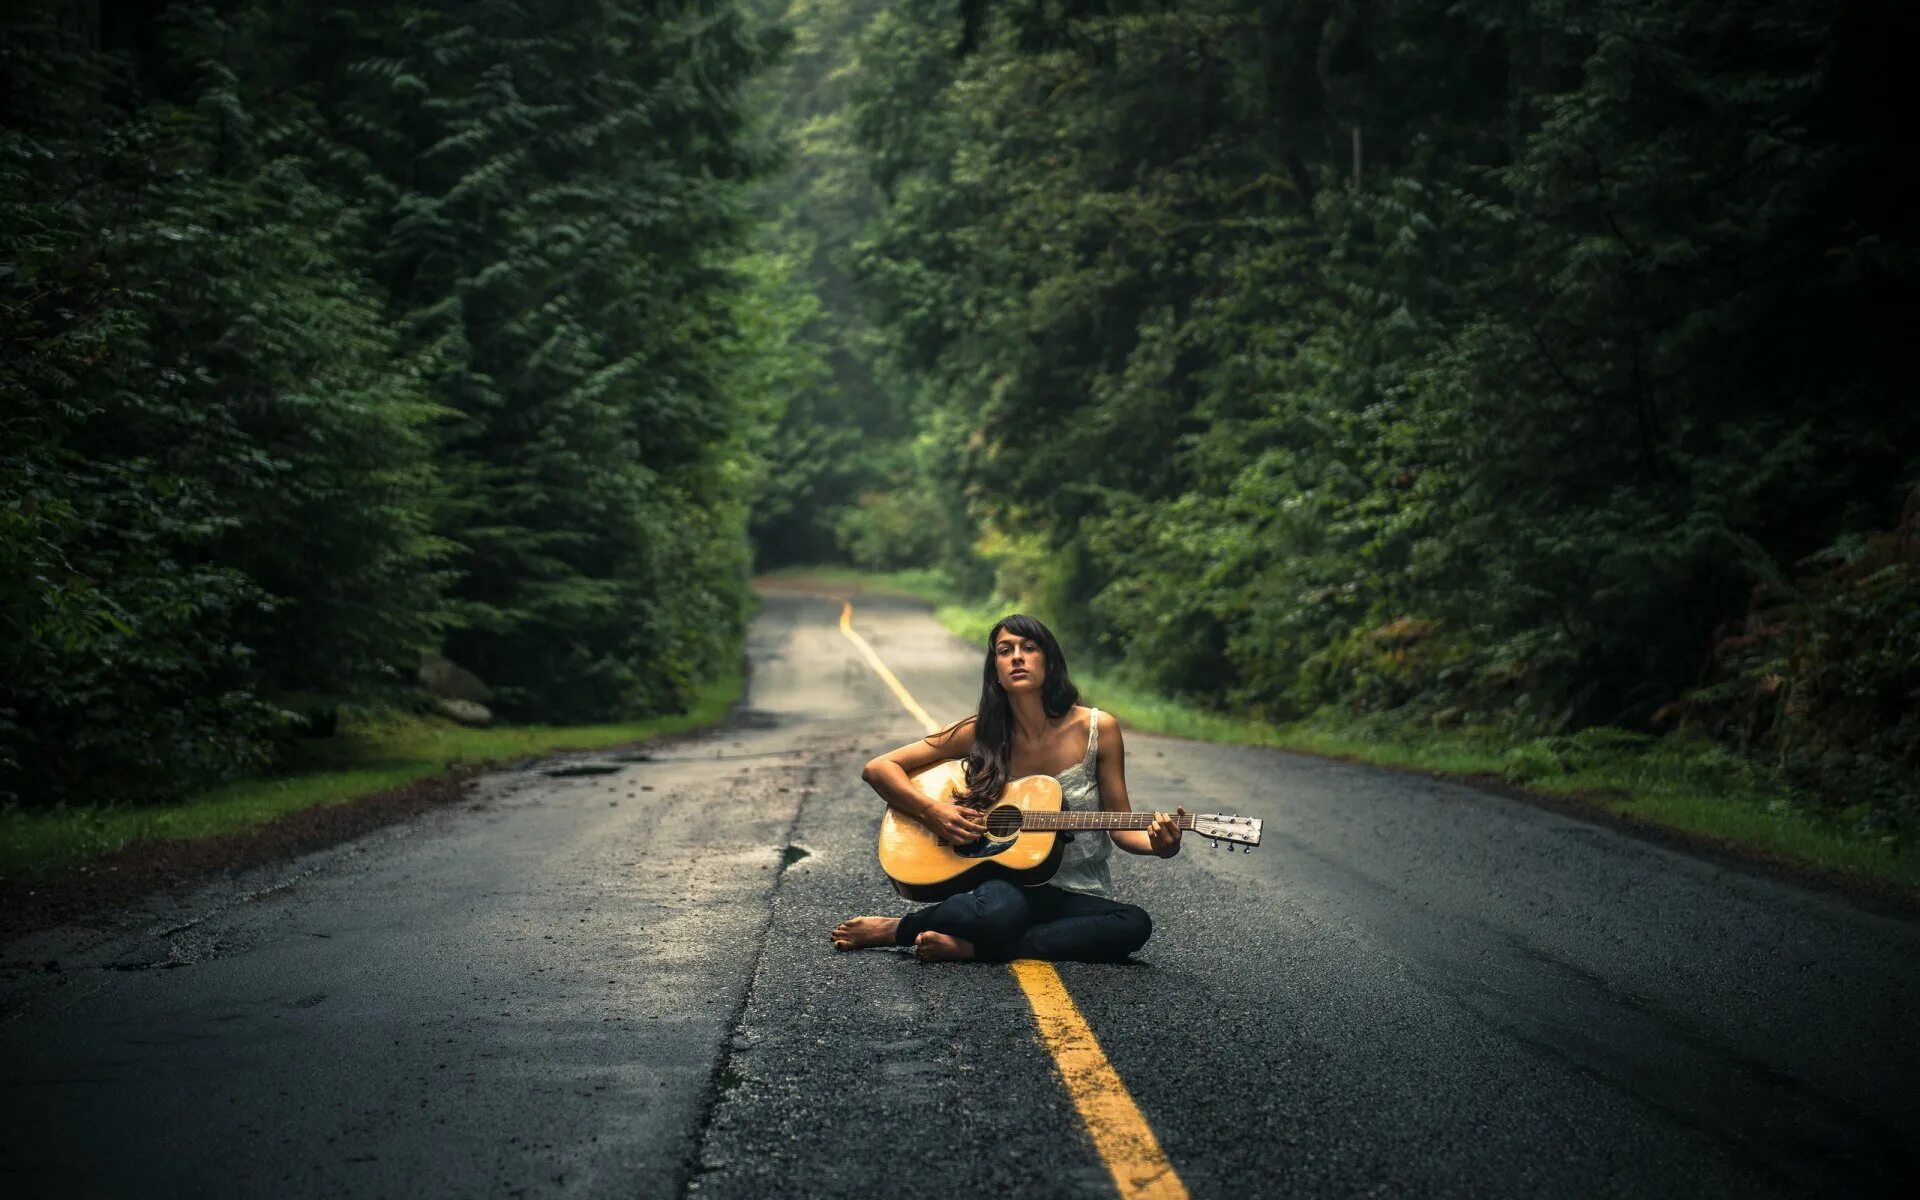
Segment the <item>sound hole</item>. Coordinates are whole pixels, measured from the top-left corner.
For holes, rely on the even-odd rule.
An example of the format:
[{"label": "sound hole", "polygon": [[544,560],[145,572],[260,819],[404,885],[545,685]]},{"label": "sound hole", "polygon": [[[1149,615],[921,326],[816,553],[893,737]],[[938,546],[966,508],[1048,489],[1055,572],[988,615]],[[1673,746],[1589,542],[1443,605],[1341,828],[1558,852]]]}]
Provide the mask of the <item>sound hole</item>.
[{"label": "sound hole", "polygon": [[990,837],[1002,839],[1014,836],[1021,830],[1022,810],[1012,805],[1003,805],[991,810],[986,817],[986,826]]}]

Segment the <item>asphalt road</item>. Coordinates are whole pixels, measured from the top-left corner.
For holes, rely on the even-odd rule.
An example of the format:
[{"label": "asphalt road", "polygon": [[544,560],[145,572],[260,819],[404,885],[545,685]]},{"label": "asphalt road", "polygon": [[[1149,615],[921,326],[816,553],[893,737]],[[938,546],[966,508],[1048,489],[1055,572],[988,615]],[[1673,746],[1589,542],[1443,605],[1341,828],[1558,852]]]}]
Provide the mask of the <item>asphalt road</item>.
[{"label": "asphalt road", "polygon": [[[1007,967],[922,964],[896,951],[835,954],[825,932],[843,916],[903,911],[872,860],[879,804],[857,777],[862,760],[920,730],[836,628],[837,601],[774,591],[753,631],[748,704],[725,729],[655,747],[651,762],[590,756],[484,777],[464,802],[328,851],[10,944],[0,951],[0,1192],[10,1196],[1042,1196],[1115,1194]],[[1134,964],[1060,966],[1060,974],[1192,1196],[1749,1196],[1910,1194],[1920,1153],[1920,924],[1468,787],[1263,750],[1127,734],[1135,806],[1249,813],[1266,819],[1266,844],[1250,856],[1190,845],[1171,862],[1115,856],[1116,890],[1153,912],[1157,932]],[[972,709],[980,659],[910,602],[860,597],[854,623],[922,705],[943,720]]]}]

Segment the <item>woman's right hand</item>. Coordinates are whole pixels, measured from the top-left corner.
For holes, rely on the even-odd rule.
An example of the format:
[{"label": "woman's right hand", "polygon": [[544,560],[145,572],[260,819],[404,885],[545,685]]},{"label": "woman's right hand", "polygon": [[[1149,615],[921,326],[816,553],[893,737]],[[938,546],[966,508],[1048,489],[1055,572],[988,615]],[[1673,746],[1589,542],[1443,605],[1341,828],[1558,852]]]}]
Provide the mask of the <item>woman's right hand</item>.
[{"label": "woman's right hand", "polygon": [[927,809],[924,821],[945,843],[956,847],[970,844],[985,835],[986,829],[982,814],[976,810],[948,802],[933,802]]}]

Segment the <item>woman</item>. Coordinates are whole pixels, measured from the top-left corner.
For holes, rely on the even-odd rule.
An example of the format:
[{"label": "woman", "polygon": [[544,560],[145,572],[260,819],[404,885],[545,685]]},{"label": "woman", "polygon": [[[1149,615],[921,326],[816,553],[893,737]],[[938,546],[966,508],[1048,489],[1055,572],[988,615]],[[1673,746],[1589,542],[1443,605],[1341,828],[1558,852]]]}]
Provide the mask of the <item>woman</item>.
[{"label": "woman", "polygon": [[[1038,619],[1017,613],[997,622],[990,634],[977,715],[867,762],[862,777],[890,806],[924,823],[951,846],[965,845],[984,835],[983,813],[997,800],[1008,780],[1034,774],[1050,774],[1060,781],[1065,808],[1128,812],[1123,739],[1113,716],[1081,705],[1057,640]],[[841,923],[830,934],[837,950],[909,945],[926,961],[1039,959],[1097,961],[1122,960],[1148,940],[1152,922],[1142,908],[1112,900],[1107,861],[1115,844],[1132,853],[1170,858],[1180,850],[1180,829],[1174,817],[1157,812],[1149,830],[1077,831],[1069,836],[1060,867],[1048,885],[1026,888],[1000,878],[899,918],[864,916]],[[929,801],[908,777],[941,761],[965,757],[967,788],[950,802]]]}]

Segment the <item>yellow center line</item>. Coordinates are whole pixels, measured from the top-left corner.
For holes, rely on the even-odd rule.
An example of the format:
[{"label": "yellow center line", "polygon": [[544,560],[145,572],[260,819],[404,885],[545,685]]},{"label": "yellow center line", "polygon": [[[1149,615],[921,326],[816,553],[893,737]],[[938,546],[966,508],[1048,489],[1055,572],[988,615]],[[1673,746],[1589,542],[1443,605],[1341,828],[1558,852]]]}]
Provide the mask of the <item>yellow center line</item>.
[{"label": "yellow center line", "polygon": [[1023,959],[1010,964],[1034,1011],[1039,1031],[1121,1196],[1127,1200],[1186,1200],[1187,1192],[1130,1093],[1104,1053],[1051,962]]},{"label": "yellow center line", "polygon": [[913,697],[862,636],[851,625],[852,606],[850,602],[844,601],[839,624],[841,631],[850,639],[868,663],[908,711],[930,733],[942,728]]},{"label": "yellow center line", "polygon": [[[1112,1066],[1051,963],[1035,960],[1018,960],[1010,965],[1034,1012],[1037,1028],[1085,1125],[1123,1200],[1186,1200],[1187,1192],[1117,1071]],[[930,733],[942,728],[917,702],[852,625],[852,604],[844,600],[839,627],[907,710]]]}]

